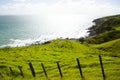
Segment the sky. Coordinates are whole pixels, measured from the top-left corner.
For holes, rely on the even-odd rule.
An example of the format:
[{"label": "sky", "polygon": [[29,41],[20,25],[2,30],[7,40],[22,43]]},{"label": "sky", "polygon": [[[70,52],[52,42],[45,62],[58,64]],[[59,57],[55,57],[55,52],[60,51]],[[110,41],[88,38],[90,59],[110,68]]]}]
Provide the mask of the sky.
[{"label": "sky", "polygon": [[68,15],[70,14],[87,15],[95,15],[97,16],[104,15],[102,16],[106,15],[119,14],[120,12],[120,1],[118,0],[0,0],[0,15],[32,15],[30,14],[39,15],[44,15],[42,14],[49,15],[61,14],[66,15],[64,14]]},{"label": "sky", "polygon": [[[49,29],[55,30],[70,31],[76,31],[76,34],[74,35],[78,34],[77,31],[79,27],[79,31],[84,31],[82,30],[87,28],[92,24],[88,22],[92,22],[92,20],[97,18],[106,16],[120,14],[120,0],[0,0],[0,15],[37,15],[41,16],[44,22],[48,25]],[[87,33],[85,32],[81,33],[83,34]],[[80,32],[79,34],[81,34]],[[68,30],[69,29],[71,30]]]}]

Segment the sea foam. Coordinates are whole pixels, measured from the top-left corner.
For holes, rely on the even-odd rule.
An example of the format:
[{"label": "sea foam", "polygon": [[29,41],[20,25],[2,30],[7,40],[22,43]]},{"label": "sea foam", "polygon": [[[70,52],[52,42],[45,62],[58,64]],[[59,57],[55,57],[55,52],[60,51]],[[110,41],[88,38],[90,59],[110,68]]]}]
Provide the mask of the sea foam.
[{"label": "sea foam", "polygon": [[25,39],[21,40],[23,39],[10,39],[10,43],[9,43],[5,45],[0,46],[1,48],[4,47],[15,47],[28,46],[34,44],[41,44],[46,42],[52,40],[59,38],[58,36],[52,35],[43,35],[37,38],[33,38]]}]

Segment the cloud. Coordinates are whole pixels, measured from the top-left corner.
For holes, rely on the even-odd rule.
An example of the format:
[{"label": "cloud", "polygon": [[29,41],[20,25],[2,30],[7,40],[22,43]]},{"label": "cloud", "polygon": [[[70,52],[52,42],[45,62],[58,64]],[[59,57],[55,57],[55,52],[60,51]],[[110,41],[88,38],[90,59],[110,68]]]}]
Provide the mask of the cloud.
[{"label": "cloud", "polygon": [[13,2],[26,2],[31,0],[13,0]]},{"label": "cloud", "polygon": [[51,5],[48,4],[44,2],[45,3],[41,2],[43,3],[40,2],[34,3],[30,0],[12,0],[15,2],[8,3],[4,5],[1,5],[0,8],[0,14],[20,14],[18,15],[23,14],[41,14],[39,15],[44,14],[77,14],[92,15],[90,16],[96,15],[94,16],[104,15],[115,14],[120,12],[120,8],[118,7],[112,6],[111,4],[107,3],[101,4],[96,1],[98,0],[79,0],[75,1],[71,0],[60,0],[57,2]]}]

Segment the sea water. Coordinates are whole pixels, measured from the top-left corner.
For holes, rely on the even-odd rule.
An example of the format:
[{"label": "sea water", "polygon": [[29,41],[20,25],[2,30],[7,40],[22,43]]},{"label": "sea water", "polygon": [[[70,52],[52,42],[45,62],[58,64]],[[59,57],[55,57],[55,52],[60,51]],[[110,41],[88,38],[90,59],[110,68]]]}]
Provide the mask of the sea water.
[{"label": "sea water", "polygon": [[[75,25],[80,25],[76,23],[71,24],[75,21],[72,21],[71,23],[63,20],[62,19],[60,23],[60,18],[58,19],[54,19],[54,20],[49,17],[50,18],[40,17],[39,15],[39,19],[37,16],[24,16],[7,15],[3,16],[0,16],[0,47],[9,47],[22,46],[34,44],[38,43],[42,43],[49,40],[55,39],[61,37],[67,38],[68,37],[74,37],[72,38],[77,37],[74,35],[77,35],[79,37],[82,35],[80,34],[85,35],[86,31],[82,31],[84,30],[79,28],[81,27]],[[54,21],[51,21],[52,20]]]}]

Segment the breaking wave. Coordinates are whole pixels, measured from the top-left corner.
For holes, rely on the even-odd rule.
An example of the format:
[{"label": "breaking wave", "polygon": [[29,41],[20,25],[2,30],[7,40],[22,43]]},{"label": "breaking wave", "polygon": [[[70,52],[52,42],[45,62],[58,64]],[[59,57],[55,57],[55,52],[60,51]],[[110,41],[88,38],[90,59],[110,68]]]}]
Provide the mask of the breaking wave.
[{"label": "breaking wave", "polygon": [[73,32],[67,33],[69,32],[65,33],[56,33],[49,35],[41,35],[41,36],[36,38],[22,39],[10,39],[10,42],[8,44],[0,46],[0,48],[7,47],[15,47],[28,46],[34,44],[41,44],[46,42],[52,40],[59,38],[64,38],[62,39],[69,38],[79,38],[80,36],[84,36],[88,34],[84,34],[88,31],[86,30],[87,31],[81,30],[77,30],[79,31]]},{"label": "breaking wave", "polygon": [[54,35],[48,35],[50,36],[43,35],[45,36],[42,36],[38,38],[31,38],[22,40],[18,39],[10,39],[10,43],[9,43],[5,45],[0,46],[1,48],[4,47],[14,47],[27,46],[34,44],[41,44],[51,40],[53,40],[57,38],[58,38],[58,37]]}]

